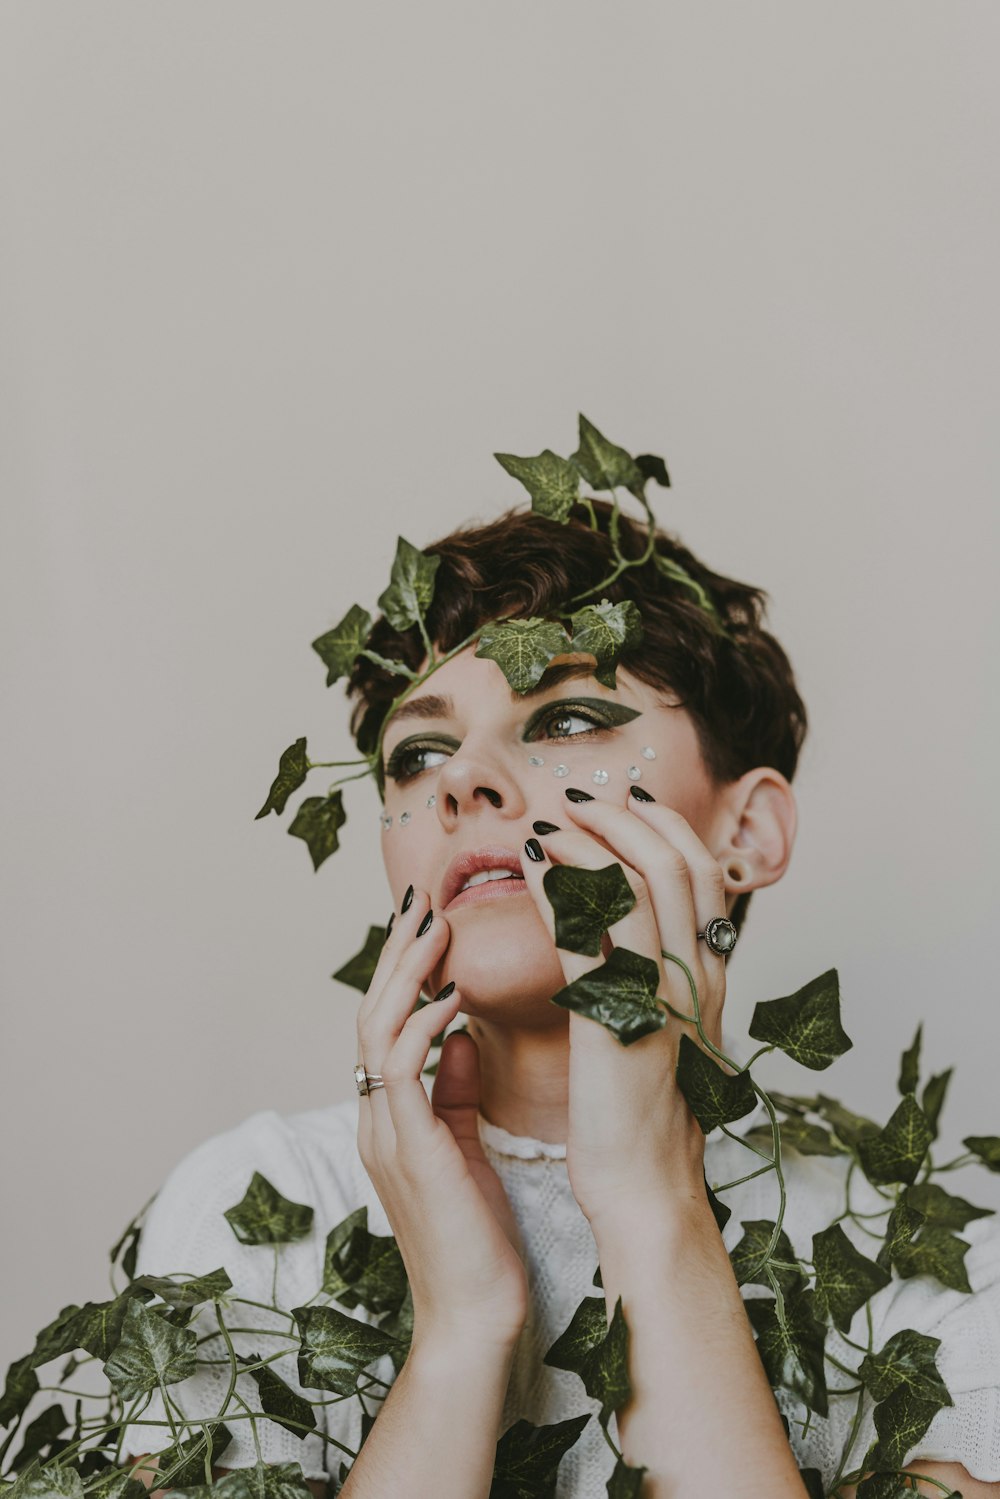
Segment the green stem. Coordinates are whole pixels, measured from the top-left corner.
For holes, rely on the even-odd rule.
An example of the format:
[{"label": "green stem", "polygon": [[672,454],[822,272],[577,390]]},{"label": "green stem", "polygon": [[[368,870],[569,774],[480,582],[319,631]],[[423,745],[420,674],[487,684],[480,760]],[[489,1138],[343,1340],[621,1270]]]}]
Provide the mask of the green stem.
[{"label": "green stem", "polygon": [[774,1163],[772,1161],[764,1166],[739,1178],[721,1185],[713,1187],[713,1192],[717,1193],[738,1185],[742,1184],[774,1169]]}]

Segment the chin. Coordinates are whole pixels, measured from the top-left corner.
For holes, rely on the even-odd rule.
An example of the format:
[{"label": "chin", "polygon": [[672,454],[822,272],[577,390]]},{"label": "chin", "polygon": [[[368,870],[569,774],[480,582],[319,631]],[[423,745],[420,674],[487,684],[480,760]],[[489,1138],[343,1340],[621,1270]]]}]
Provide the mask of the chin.
[{"label": "chin", "polygon": [[461,990],[461,1011],[486,1017],[505,1012],[527,1011],[537,1014],[540,1005],[565,1020],[568,1012],[546,1003],[566,982],[556,950],[548,934],[539,922],[533,932],[504,930],[501,923],[463,923],[463,931],[457,919],[452,926],[451,941],[440,966],[427,983],[431,994],[453,978]]}]

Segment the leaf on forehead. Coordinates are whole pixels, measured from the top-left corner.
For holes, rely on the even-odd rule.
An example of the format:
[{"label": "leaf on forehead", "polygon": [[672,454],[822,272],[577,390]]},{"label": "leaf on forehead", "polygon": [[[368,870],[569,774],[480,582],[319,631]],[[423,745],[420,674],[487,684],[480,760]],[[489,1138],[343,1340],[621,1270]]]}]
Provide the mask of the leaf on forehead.
[{"label": "leaf on forehead", "polygon": [[368,611],[357,604],[353,604],[338,624],[313,641],[311,645],[327,667],[326,685],[330,686],[341,677],[348,674],[355,659],[361,650],[371,628],[372,618]]},{"label": "leaf on forehead", "polygon": [[521,457],[506,453],[497,453],[493,455],[505,470],[522,483],[530,494],[532,511],[558,523],[566,524],[574,503],[579,496],[580,478],[579,470],[570,462],[547,448],[535,457]]},{"label": "leaf on forehead", "polygon": [[[601,684],[613,689],[617,687],[616,664],[622,652],[637,645],[642,640],[643,630],[640,612],[633,600],[626,600],[613,605],[606,599],[595,605],[587,605],[570,616],[570,631],[572,638],[572,650],[595,655],[597,665],[594,674]],[[632,716],[639,716],[639,710],[632,710]]]},{"label": "leaf on forehead", "polygon": [[304,783],[307,775],[307,737],[300,737],[281,754],[278,773],[273,782],[264,805],[256,815],[254,821],[262,818],[272,810],[279,814],[283,812],[289,796]]},{"label": "leaf on forehead", "polygon": [[314,796],[306,798],[300,805],[288,830],[289,835],[303,839],[307,843],[315,872],[339,846],[338,833],[346,821],[346,812],[343,806],[342,790],[338,787],[327,797]]},{"label": "leaf on forehead", "polygon": [[636,897],[619,862],[597,869],[562,864],[549,866],[543,877],[543,889],[553,909],[555,920],[555,945],[564,950],[591,956],[600,956],[602,935],[635,907]]},{"label": "leaf on forehead", "polygon": [[876,1184],[899,1183],[913,1184],[933,1137],[925,1117],[912,1095],[907,1095],[901,1102],[882,1131],[858,1140],[856,1148],[860,1164],[869,1181]]},{"label": "leaf on forehead", "polygon": [[660,978],[659,968],[653,960],[624,948],[615,946],[603,964],[582,975],[553,995],[550,1002],[600,1022],[626,1046],[666,1025],[666,1014],[656,996]]},{"label": "leaf on forehead", "polygon": [[755,1039],[775,1045],[796,1061],[812,1070],[823,1070],[854,1045],[841,1027],[840,1016],[839,979],[836,969],[830,969],[807,983],[793,994],[756,1004],[748,1034]]},{"label": "leaf on forehead", "polygon": [[643,484],[644,476],[634,459],[624,448],[610,442],[581,412],[578,417],[579,427],[579,447],[570,459],[588,483],[597,489],[612,489],[617,486],[629,487]]},{"label": "leaf on forehead", "polygon": [[370,985],[385,939],[385,927],[370,925],[362,948],[335,972],[330,976],[335,980],[354,988],[364,994]]},{"label": "leaf on forehead", "polygon": [[702,1131],[707,1135],[718,1126],[739,1120],[756,1107],[757,1097],[748,1071],[729,1074],[686,1033],[681,1033],[676,1076],[678,1084]]},{"label": "leaf on forehead", "polygon": [[391,573],[391,582],[378,599],[378,605],[394,630],[405,631],[426,615],[434,595],[435,577],[441,561],[440,556],[428,556],[399,535]]},{"label": "leaf on forehead", "polygon": [[569,635],[558,621],[535,616],[525,620],[508,620],[484,624],[474,656],[494,660],[502,671],[511,689],[522,693],[537,685],[553,657],[568,653],[571,649]]}]

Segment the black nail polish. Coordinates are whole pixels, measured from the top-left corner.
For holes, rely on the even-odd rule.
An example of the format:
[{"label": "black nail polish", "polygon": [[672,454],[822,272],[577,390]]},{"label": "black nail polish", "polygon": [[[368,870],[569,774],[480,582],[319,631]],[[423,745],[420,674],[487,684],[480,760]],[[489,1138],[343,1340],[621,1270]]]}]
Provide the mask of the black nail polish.
[{"label": "black nail polish", "polygon": [[432,1002],[441,1001],[447,999],[453,992],[456,986],[455,981],[453,980],[447,983],[433,998]]},{"label": "black nail polish", "polygon": [[633,784],[630,787],[630,793],[637,801],[650,803],[655,801],[655,798],[645,790]]},{"label": "black nail polish", "polygon": [[573,787],[565,788],[565,794],[567,798],[573,802],[579,803],[588,802],[594,799],[592,795],[583,791]]},{"label": "black nail polish", "polygon": [[406,912],[412,902],[414,891],[414,886],[409,884],[405,893],[401,905],[401,914]]},{"label": "black nail polish", "polygon": [[547,821],[543,820],[533,821],[533,830],[540,835],[545,835],[560,830],[558,826]]},{"label": "black nail polish", "polygon": [[534,862],[542,862],[545,858],[545,854],[536,838],[531,838],[526,841],[524,846],[529,858]]},{"label": "black nail polish", "polygon": [[427,931],[431,924],[433,919],[433,909],[429,909],[418,927],[416,934],[417,938]]},{"label": "black nail polish", "polygon": [[385,938],[387,940],[391,933],[395,915],[395,912],[392,912],[386,927]]}]

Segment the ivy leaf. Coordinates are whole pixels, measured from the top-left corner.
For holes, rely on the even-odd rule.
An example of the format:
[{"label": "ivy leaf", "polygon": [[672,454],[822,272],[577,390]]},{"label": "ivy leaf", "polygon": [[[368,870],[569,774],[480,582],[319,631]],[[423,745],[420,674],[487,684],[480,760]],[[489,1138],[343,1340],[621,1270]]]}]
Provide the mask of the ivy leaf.
[{"label": "ivy leaf", "polygon": [[149,1301],[155,1293],[133,1281],[118,1297],[104,1302],[87,1302],[80,1308],[72,1322],[72,1335],[75,1347],[83,1349],[103,1362],[109,1358],[120,1339],[130,1300],[138,1294],[145,1301]]},{"label": "ivy leaf", "polygon": [[[729,1256],[738,1286],[749,1283],[767,1286],[771,1284],[766,1273],[767,1251],[775,1226],[774,1220],[748,1220],[741,1223],[745,1235],[734,1247]],[[807,1282],[801,1271],[772,1267],[772,1271],[784,1295],[805,1287]],[[775,1258],[787,1262],[795,1262],[796,1256],[787,1234],[781,1230],[773,1254]]]},{"label": "ivy leaf", "polygon": [[601,1403],[600,1423],[606,1425],[612,1413],[627,1403],[632,1393],[627,1371],[628,1331],[623,1312],[621,1297],[617,1300],[609,1327],[605,1299],[587,1296],[577,1307],[567,1328],[546,1352],[543,1361],[548,1366],[571,1371],[579,1375],[589,1396]]},{"label": "ivy leaf", "polygon": [[906,1204],[924,1217],[930,1226],[959,1230],[963,1229],[969,1221],[993,1215],[996,1210],[977,1207],[960,1197],[948,1193],[940,1185],[928,1181],[915,1184],[904,1189],[903,1198]]},{"label": "ivy leaf", "polygon": [[940,1401],[919,1398],[907,1385],[900,1385],[883,1401],[876,1405],[873,1414],[878,1440],[865,1459],[881,1467],[901,1467],[909,1452],[926,1432],[934,1416],[941,1407]]},{"label": "ivy leaf", "polygon": [[321,1294],[339,1299],[352,1282],[345,1276],[356,1277],[363,1273],[363,1264],[343,1255],[341,1251],[349,1242],[356,1227],[367,1229],[368,1217],[367,1204],[362,1204],[331,1229],[326,1239]]},{"label": "ivy leaf", "polygon": [[314,1213],[313,1206],[296,1203],[284,1197],[261,1173],[254,1171],[251,1181],[241,1201],[223,1213],[240,1242],[249,1245],[286,1243],[305,1238],[311,1229]]},{"label": "ivy leaf", "polygon": [[484,624],[474,656],[493,660],[499,665],[513,691],[523,693],[537,685],[550,661],[556,656],[570,652],[571,646],[566,630],[558,621],[533,616],[525,620],[508,620]]},{"label": "ivy leaf", "polygon": [[592,956],[600,956],[602,935],[635,908],[636,898],[619,861],[598,869],[559,864],[549,866],[543,877],[543,889],[553,909],[555,921],[555,946],[564,950]]},{"label": "ivy leaf", "polygon": [[1000,1172],[1000,1136],[970,1136],[963,1139],[963,1143],[967,1149],[977,1156],[983,1165],[993,1172]]},{"label": "ivy leaf", "polygon": [[314,796],[304,799],[288,829],[289,835],[301,838],[306,842],[315,872],[339,846],[338,831],[346,821],[341,789],[337,788],[326,797]]},{"label": "ivy leaf", "polygon": [[194,1373],[197,1365],[197,1335],[194,1330],[173,1326],[159,1310],[150,1308],[136,1296],[129,1301],[118,1345],[102,1367],[109,1382],[123,1400],[130,1400],[153,1389],[181,1381]]},{"label": "ivy leaf", "polygon": [[[271,1365],[264,1364],[260,1367],[247,1370],[258,1386],[262,1411],[300,1440],[304,1440],[308,1433],[316,1430],[316,1421],[313,1406],[299,1395],[279,1376],[275,1373]],[[259,1362],[262,1356],[255,1351],[246,1362]]]},{"label": "ivy leaf", "polygon": [[919,1079],[919,1062],[922,1034],[922,1022],[917,1028],[914,1039],[910,1047],[902,1054],[898,1086],[898,1091],[903,1096],[916,1093]]},{"label": "ivy leaf", "polygon": [[165,1474],[176,1464],[181,1464],[170,1480],[168,1492],[172,1492],[176,1488],[196,1486],[204,1479],[207,1455],[209,1464],[217,1465],[219,1457],[227,1450],[232,1439],[232,1433],[222,1421],[210,1422],[206,1427],[187,1438],[169,1447],[158,1455],[158,1473]]},{"label": "ivy leaf", "polygon": [[221,1499],[311,1499],[312,1491],[306,1483],[300,1462],[292,1462],[273,1464],[256,1464],[251,1467],[232,1470],[211,1486],[211,1499],[221,1495]]},{"label": "ivy leaf", "polygon": [[643,481],[642,488],[638,490],[632,488],[637,498],[643,498],[645,484],[652,480],[662,487],[670,487],[671,482],[664,459],[658,455],[648,454],[640,454],[635,456],[635,464],[639,468]]},{"label": "ivy leaf", "polygon": [[254,820],[258,820],[268,814],[272,810],[279,814],[283,812],[289,796],[304,783],[307,775],[306,737],[301,737],[283,752],[280,758],[278,774],[273,781],[266,800],[260,811],[256,814]]},{"label": "ivy leaf", "polygon": [[861,1139],[857,1142],[857,1154],[864,1173],[872,1183],[914,1183],[931,1141],[931,1132],[924,1115],[912,1094],[903,1098],[884,1129],[879,1134]]},{"label": "ivy leaf", "polygon": [[129,1478],[127,1471],[116,1465],[110,1465],[95,1472],[88,1480],[87,1499],[148,1499],[148,1491],[141,1481]]},{"label": "ivy leaf", "polygon": [[542,1426],[535,1425],[523,1418],[515,1422],[501,1437],[497,1444],[493,1477],[488,1499],[550,1499],[554,1496],[558,1466],[563,1456],[575,1443],[590,1419],[589,1413]]},{"label": "ivy leaf", "polygon": [[[41,1457],[44,1451],[52,1446],[66,1429],[69,1423],[63,1407],[57,1403],[49,1406],[27,1425],[23,1433],[22,1444],[11,1465],[16,1469],[24,1468],[33,1458]],[[50,1452],[47,1455],[50,1460],[54,1454]]]},{"label": "ivy leaf", "polygon": [[348,675],[355,660],[363,647],[372,625],[372,618],[368,611],[357,604],[353,604],[340,622],[311,643],[312,649],[316,651],[327,667],[326,687],[332,686],[340,677]]},{"label": "ivy leaf", "polygon": [[730,1123],[743,1117],[756,1107],[756,1095],[748,1071],[729,1074],[686,1033],[681,1033],[676,1078],[683,1094],[705,1136],[719,1125]]},{"label": "ivy leaf", "polygon": [[365,1222],[356,1221],[358,1210],[328,1235],[324,1266],[324,1285],[335,1286],[332,1294],[345,1306],[351,1309],[361,1305],[374,1314],[398,1311],[407,1291],[408,1281],[400,1250],[393,1235],[375,1235],[368,1230],[365,1211]]},{"label": "ivy leaf", "polygon": [[922,1274],[932,1275],[947,1287],[969,1294],[972,1289],[968,1279],[964,1258],[970,1246],[968,1242],[941,1227],[923,1227],[918,1237],[898,1250],[894,1259],[894,1265],[903,1279]]},{"label": "ivy leaf", "polygon": [[16,1417],[22,1414],[39,1388],[39,1381],[34,1371],[32,1355],[29,1354],[11,1364],[8,1368],[3,1395],[0,1399],[0,1426],[9,1426]]},{"label": "ivy leaf", "polygon": [[851,1149],[855,1148],[860,1140],[876,1136],[880,1133],[879,1126],[874,1122],[849,1110],[836,1100],[830,1099],[819,1093],[815,1101],[815,1109],[833,1129],[838,1138]]},{"label": "ivy leaf", "polygon": [[[639,643],[643,635],[642,620],[637,606],[630,598],[614,605],[606,598],[598,604],[585,605],[570,616],[570,631],[572,638],[572,650],[594,655],[596,659],[595,679],[603,685],[612,689],[617,687],[616,664],[621,654]],[[626,709],[628,718],[637,717],[640,710]]]},{"label": "ivy leaf", "polygon": [[828,1415],[828,1397],[824,1367],[825,1328],[816,1317],[812,1292],[807,1289],[793,1294],[785,1300],[785,1328],[778,1322],[775,1301],[770,1298],[750,1298],[743,1303],[757,1336],[757,1347],[772,1388],[787,1388],[820,1416]]},{"label": "ivy leaf", "polygon": [[903,1196],[889,1214],[885,1234],[885,1240],[877,1255],[877,1263],[883,1268],[888,1270],[893,1265],[900,1250],[911,1241],[915,1233],[925,1221],[925,1214],[910,1205],[906,1198],[906,1193],[912,1189],[905,1189]]},{"label": "ivy leaf", "polygon": [[684,587],[690,592],[701,609],[718,620],[718,610],[707,591],[680,562],[657,549],[653,553],[653,561],[658,571],[664,576]]},{"label": "ivy leaf", "polygon": [[[791,1149],[803,1155],[834,1156],[844,1154],[844,1149],[827,1130],[796,1115],[779,1121],[779,1133],[782,1152]],[[758,1126],[747,1132],[743,1137],[749,1144],[771,1152],[773,1142],[770,1124]]]},{"label": "ivy leaf", "polygon": [[636,1467],[630,1466],[623,1457],[618,1457],[606,1487],[608,1499],[641,1499],[642,1481],[648,1470],[646,1466]]},{"label": "ivy leaf", "polygon": [[532,511],[558,523],[565,524],[579,495],[580,481],[579,471],[572,463],[547,448],[535,457],[521,457],[505,453],[497,453],[493,455],[505,470],[522,483],[530,494]]},{"label": "ivy leaf", "polygon": [[[896,1470],[870,1472],[857,1488],[857,1499],[911,1499],[914,1491]],[[866,1470],[870,1464],[866,1461],[863,1466]],[[869,1456],[876,1451],[873,1446]],[[947,1499],[955,1499],[955,1496],[947,1496]]]},{"label": "ivy leaf", "polygon": [[840,1014],[839,981],[837,969],[830,969],[807,983],[793,994],[770,1001],[761,1001],[756,1005],[749,1031],[752,1038],[775,1045],[800,1064],[812,1070],[823,1070],[854,1045],[841,1027]]},{"label": "ivy leaf", "polygon": [[363,947],[340,968],[331,975],[333,979],[359,990],[362,994],[366,993],[371,983],[377,963],[386,939],[385,927],[370,925],[366,936]]},{"label": "ivy leaf", "polygon": [[135,1272],[138,1248],[142,1230],[140,1224],[144,1209],[128,1225],[117,1242],[109,1252],[110,1263],[114,1267],[121,1253],[121,1267],[127,1279],[131,1280]]},{"label": "ivy leaf", "polygon": [[625,449],[610,442],[581,412],[578,417],[579,427],[579,447],[570,459],[589,484],[597,489],[612,489],[618,485],[628,488],[636,486],[644,487],[644,476],[634,459]]},{"label": "ivy leaf", "polygon": [[921,1105],[932,1131],[932,1137],[937,1139],[939,1117],[942,1109],[953,1069],[949,1068],[942,1073],[931,1077],[923,1090]]},{"label": "ivy leaf", "polygon": [[411,1288],[407,1280],[406,1292],[400,1306],[382,1317],[379,1323],[380,1328],[396,1339],[399,1352],[390,1349],[390,1355],[398,1373],[411,1348],[414,1325],[414,1311]]},{"label": "ivy leaf", "polygon": [[732,1209],[724,1202],[716,1196],[703,1171],[705,1182],[705,1188],[710,1207],[721,1234],[732,1215]]},{"label": "ivy leaf", "polygon": [[391,571],[391,582],[378,599],[378,605],[394,630],[402,633],[426,616],[434,595],[435,577],[441,561],[440,556],[427,556],[400,535],[397,540],[397,548]]},{"label": "ivy leaf", "polygon": [[357,1320],[331,1306],[304,1306],[291,1309],[298,1325],[301,1339],[298,1360],[299,1383],[306,1387],[316,1387],[346,1396],[356,1395],[359,1377],[369,1364],[390,1353],[398,1346],[395,1339],[381,1329]]},{"label": "ivy leaf", "polygon": [[816,1278],[815,1299],[819,1314],[829,1319],[842,1333],[848,1333],[855,1313],[875,1294],[891,1282],[891,1272],[862,1254],[848,1237],[838,1222],[813,1236],[813,1260]]},{"label": "ivy leaf", "polygon": [[[192,1308],[209,1300],[224,1300],[226,1291],[232,1288],[232,1281],[223,1266],[214,1271],[184,1280],[150,1275],[145,1275],[133,1281],[130,1289],[148,1290],[176,1309]],[[82,1347],[88,1346],[81,1342]]]},{"label": "ivy leaf", "polygon": [[878,1352],[866,1355],[859,1366],[859,1374],[875,1402],[883,1401],[898,1388],[905,1387],[921,1399],[937,1402],[939,1408],[954,1404],[936,1365],[935,1354],[942,1340],[908,1329],[895,1332]]},{"label": "ivy leaf", "polygon": [[825,1499],[825,1490],[821,1470],[814,1468],[799,1469],[799,1473],[807,1492],[808,1499]]},{"label": "ivy leaf", "polygon": [[667,1015],[655,996],[661,974],[654,960],[616,945],[602,965],[582,975],[553,995],[550,1002],[600,1022],[625,1046],[665,1026]]},{"label": "ivy leaf", "polygon": [[36,1460],[21,1474],[9,1488],[5,1485],[3,1492],[10,1495],[10,1499],[83,1499],[84,1493],[82,1478],[76,1468],[54,1462],[40,1467]]}]

